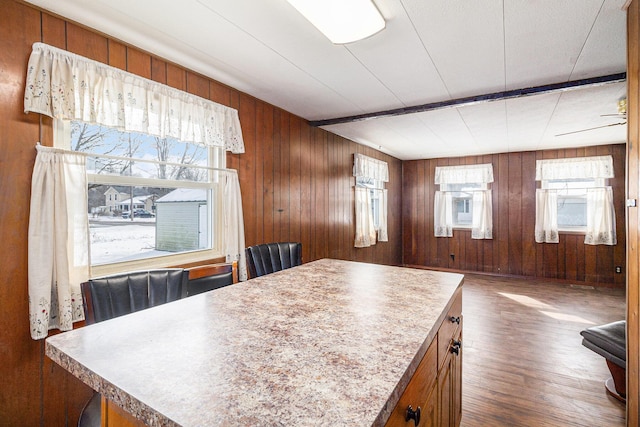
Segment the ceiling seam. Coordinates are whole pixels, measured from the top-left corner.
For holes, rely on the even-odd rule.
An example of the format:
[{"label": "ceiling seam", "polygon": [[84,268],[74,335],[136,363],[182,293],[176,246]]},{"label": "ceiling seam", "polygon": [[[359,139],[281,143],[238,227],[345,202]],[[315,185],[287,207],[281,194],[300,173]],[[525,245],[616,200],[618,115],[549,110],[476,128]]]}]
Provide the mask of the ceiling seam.
[{"label": "ceiling seam", "polygon": [[[453,98],[449,89],[436,63],[433,59],[423,40],[418,31],[415,24],[411,18],[411,16],[407,10],[404,0],[400,0],[400,3],[404,12],[408,19],[411,24],[412,28],[424,50],[424,51],[431,62],[450,100]],[[438,135],[434,131],[429,124],[424,121],[422,115],[417,115],[419,121],[433,134],[444,143],[444,140]]]},{"label": "ceiling seam", "polygon": [[577,65],[581,56],[594,28],[599,16],[600,16],[606,0],[602,0],[599,10],[594,19],[581,47],[575,62],[572,67],[569,75],[568,80],[571,80],[574,74]]},{"label": "ceiling seam", "polygon": [[[507,89],[507,50],[506,43],[507,45],[506,34],[506,21],[505,4],[504,0],[502,0],[502,19],[503,41],[503,62],[504,84],[503,90],[506,91]],[[504,118],[505,122],[506,134],[507,152],[510,152],[510,136],[508,114],[508,104],[506,100],[504,102]]]}]

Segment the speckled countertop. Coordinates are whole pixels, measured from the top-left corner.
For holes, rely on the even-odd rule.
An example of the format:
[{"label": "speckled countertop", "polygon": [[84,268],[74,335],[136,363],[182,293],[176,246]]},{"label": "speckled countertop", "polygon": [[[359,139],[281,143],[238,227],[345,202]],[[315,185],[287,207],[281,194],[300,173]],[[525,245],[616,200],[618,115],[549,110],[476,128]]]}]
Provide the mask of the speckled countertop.
[{"label": "speckled countertop", "polygon": [[149,425],[164,426],[306,426],[383,425],[434,336],[455,291],[462,283],[463,275],[325,259],[51,337],[46,340],[46,354],[54,361]]}]

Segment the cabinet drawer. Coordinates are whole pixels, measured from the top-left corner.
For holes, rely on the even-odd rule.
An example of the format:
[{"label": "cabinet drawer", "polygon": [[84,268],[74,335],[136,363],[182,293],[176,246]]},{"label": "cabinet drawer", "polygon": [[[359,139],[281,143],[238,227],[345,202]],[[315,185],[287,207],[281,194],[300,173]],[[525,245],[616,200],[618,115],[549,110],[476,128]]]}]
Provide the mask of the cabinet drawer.
[{"label": "cabinet drawer", "polygon": [[[422,413],[421,418],[426,420],[429,416],[429,412],[435,414],[434,408],[428,409],[433,405],[427,404],[433,396],[433,392],[436,388],[437,384],[436,380],[437,376],[437,340],[433,340],[402,395],[387,422],[386,426],[414,426],[413,420],[406,422],[406,414],[409,404],[414,411],[420,406]],[[421,422],[420,426],[427,425]]]},{"label": "cabinet drawer", "polygon": [[438,368],[441,367],[449,352],[449,349],[454,336],[462,323],[462,290],[460,287],[456,292],[452,306],[447,313],[443,322],[438,331]]}]

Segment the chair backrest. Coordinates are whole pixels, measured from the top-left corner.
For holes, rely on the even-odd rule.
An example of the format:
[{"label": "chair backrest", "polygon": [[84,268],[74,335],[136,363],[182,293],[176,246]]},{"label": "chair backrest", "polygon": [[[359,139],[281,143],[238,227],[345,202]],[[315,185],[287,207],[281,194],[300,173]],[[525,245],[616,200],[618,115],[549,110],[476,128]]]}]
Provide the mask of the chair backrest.
[{"label": "chair backrest", "polygon": [[130,272],[95,278],[81,284],[86,324],[99,322],[179,299],[183,297],[183,289],[186,285],[188,274],[183,268],[170,268],[154,270]]},{"label": "chair backrest", "polygon": [[249,272],[251,277],[257,277],[303,264],[302,263],[302,247],[301,243],[293,242],[283,242],[281,243],[270,243],[257,245],[246,248],[246,255]]},{"label": "chair backrest", "polygon": [[237,268],[235,263],[211,264],[194,267],[186,269],[188,273],[188,280],[183,292],[183,297],[190,296],[227,286],[237,282]]}]

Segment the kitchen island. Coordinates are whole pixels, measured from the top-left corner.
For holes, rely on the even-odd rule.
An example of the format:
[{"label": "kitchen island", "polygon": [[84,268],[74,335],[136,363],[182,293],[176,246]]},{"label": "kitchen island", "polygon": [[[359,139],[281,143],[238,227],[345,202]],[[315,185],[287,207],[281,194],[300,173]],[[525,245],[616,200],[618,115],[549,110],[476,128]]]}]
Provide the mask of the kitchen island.
[{"label": "kitchen island", "polygon": [[[428,382],[436,381],[447,355],[460,347],[449,335],[453,326],[461,334],[460,316],[462,275],[354,262],[323,259],[290,269],[50,337],[46,342],[46,355],[136,419],[150,426],[276,425],[385,425],[410,384],[423,381],[412,380],[417,370],[427,372]],[[424,369],[426,357],[438,361]],[[437,404],[433,421],[441,418]]]}]

